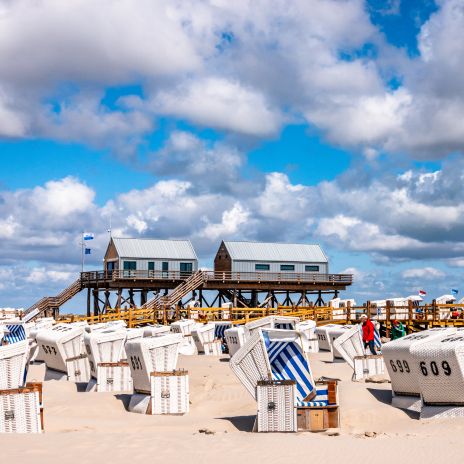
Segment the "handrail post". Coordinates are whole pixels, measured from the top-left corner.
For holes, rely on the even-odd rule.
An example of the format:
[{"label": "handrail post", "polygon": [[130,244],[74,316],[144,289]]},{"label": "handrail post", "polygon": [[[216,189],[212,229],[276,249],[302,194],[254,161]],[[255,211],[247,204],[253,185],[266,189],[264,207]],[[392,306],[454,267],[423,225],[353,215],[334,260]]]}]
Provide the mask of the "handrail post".
[{"label": "handrail post", "polygon": [[437,322],[437,304],[435,299],[433,299],[432,302],[433,318],[433,322]]},{"label": "handrail post", "polygon": [[391,304],[390,300],[387,300],[386,305],[386,336],[389,337],[390,335],[390,326],[391,308]]},{"label": "handrail post", "polygon": [[351,302],[349,301],[347,302],[346,311],[346,320],[347,324],[350,324],[351,320]]},{"label": "handrail post", "polygon": [[410,300],[408,300],[408,313],[409,325],[412,325],[414,316],[413,313],[413,302]]}]

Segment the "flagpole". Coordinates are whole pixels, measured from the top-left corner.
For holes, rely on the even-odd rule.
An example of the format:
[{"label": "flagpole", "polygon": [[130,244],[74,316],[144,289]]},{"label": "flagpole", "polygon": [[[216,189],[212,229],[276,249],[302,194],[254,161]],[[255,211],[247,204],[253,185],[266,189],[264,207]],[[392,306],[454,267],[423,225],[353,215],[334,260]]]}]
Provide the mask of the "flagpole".
[{"label": "flagpole", "polygon": [[81,239],[81,272],[84,272],[84,232],[82,232]]}]

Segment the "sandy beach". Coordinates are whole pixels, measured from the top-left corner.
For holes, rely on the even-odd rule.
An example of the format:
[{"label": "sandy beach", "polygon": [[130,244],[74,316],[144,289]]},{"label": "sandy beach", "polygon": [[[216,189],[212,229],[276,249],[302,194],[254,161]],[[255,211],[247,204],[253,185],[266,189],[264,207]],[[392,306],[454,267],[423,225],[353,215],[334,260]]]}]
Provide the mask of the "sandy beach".
[{"label": "sandy beach", "polygon": [[[259,434],[250,432],[256,410],[254,401],[230,370],[227,357],[208,357],[204,356],[180,357],[178,366],[189,370],[191,410],[186,416],[147,416],[127,412],[125,408],[130,395],[116,395],[109,393],[85,393],[73,383],[53,380],[44,383],[45,418],[46,432],[42,435],[4,435],[0,437],[0,445],[4,454],[18,462],[52,463],[57,462],[76,463],[99,462],[124,463],[131,462],[211,462],[236,463],[238,458],[259,462],[289,462],[303,459],[318,462],[356,463],[373,460],[378,463],[402,461],[462,463],[461,435],[464,430],[464,419],[419,421],[417,415],[404,412],[390,406],[391,393],[389,384],[351,383],[351,368],[344,362],[331,363],[331,353],[323,352],[310,357],[315,376],[327,376],[340,378],[341,427],[339,436],[329,436],[325,433]],[[34,365],[29,372],[29,379],[43,380],[45,365]],[[199,433],[199,429],[210,429],[214,434]],[[364,432],[375,432],[375,437],[368,437]]]}]

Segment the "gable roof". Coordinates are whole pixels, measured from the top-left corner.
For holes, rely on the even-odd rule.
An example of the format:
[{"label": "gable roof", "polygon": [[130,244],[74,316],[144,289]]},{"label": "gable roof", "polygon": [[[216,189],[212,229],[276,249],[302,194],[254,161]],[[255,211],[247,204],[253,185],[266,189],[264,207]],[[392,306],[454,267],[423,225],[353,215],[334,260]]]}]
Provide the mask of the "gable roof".
[{"label": "gable roof", "polygon": [[189,240],[163,240],[144,238],[118,238],[112,237],[113,243],[120,258],[147,258],[170,259],[177,260],[181,259],[190,260],[197,260],[197,256],[191,243]]},{"label": "gable roof", "polygon": [[282,262],[327,263],[329,260],[319,245],[309,244],[270,243],[258,242],[234,241],[223,241],[233,261],[234,260],[243,261],[265,261]]}]

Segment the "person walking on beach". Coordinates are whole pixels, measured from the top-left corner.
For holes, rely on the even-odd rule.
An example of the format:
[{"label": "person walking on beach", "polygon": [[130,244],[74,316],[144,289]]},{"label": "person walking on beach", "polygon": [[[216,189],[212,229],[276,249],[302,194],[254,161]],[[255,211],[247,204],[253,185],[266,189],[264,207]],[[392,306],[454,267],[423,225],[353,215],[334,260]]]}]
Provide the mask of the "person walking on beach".
[{"label": "person walking on beach", "polygon": [[391,333],[391,340],[394,340],[402,337],[405,336],[405,328],[403,324],[400,321],[394,320],[392,324]]},{"label": "person walking on beach", "polygon": [[361,317],[362,329],[362,336],[365,350],[368,346],[372,355],[376,355],[375,344],[374,342],[375,330],[373,323],[368,319],[366,315],[363,314]]}]

